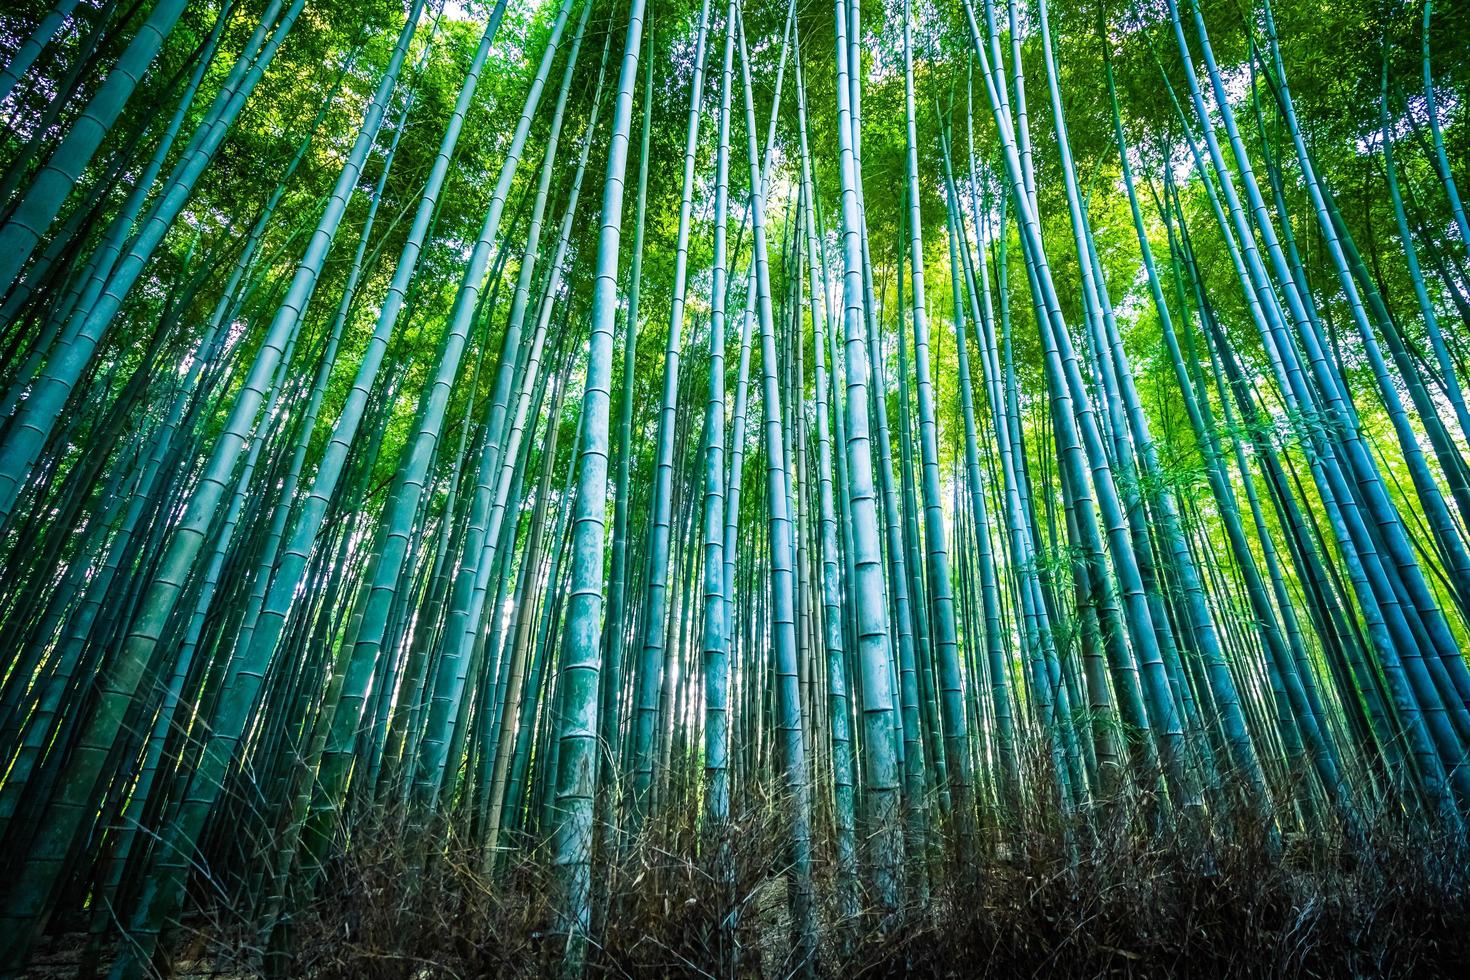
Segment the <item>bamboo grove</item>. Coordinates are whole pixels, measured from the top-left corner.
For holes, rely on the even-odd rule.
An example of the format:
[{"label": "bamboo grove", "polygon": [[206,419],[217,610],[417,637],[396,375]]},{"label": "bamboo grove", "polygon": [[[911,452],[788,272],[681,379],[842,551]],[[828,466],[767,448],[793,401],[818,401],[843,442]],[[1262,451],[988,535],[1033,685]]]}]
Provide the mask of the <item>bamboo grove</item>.
[{"label": "bamboo grove", "polygon": [[954,876],[1015,858],[1031,828],[1053,826],[1076,862],[1104,824],[1178,842],[1203,867],[1221,842],[1254,827],[1281,861],[1304,840],[1366,851],[1387,817],[1463,841],[1470,810],[1470,414],[1462,378],[1470,329],[1470,230],[1459,188],[1467,168],[1465,11],[1452,5],[976,0],[556,0],[468,5],[426,0],[53,0],[0,14],[0,393],[0,972],[16,974],[47,935],[81,934],[84,970],[131,978],[164,969],[192,914],[212,904],[237,909],[262,950],[289,949],[290,923],[356,845],[368,814],[388,814],[419,868],[442,860],[446,826],[493,883],[531,854],[553,869],[555,962],[579,975],[621,912],[606,880],[675,822],[735,929],[737,828],[754,807],[774,813],[792,972],[810,971],[860,921],[892,929]]}]

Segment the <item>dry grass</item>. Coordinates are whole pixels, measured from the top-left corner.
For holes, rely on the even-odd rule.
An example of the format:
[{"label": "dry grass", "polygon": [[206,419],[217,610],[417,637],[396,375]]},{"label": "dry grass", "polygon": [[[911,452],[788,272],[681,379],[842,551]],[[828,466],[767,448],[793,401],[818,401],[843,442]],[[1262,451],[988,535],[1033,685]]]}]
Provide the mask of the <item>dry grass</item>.
[{"label": "dry grass", "polygon": [[[1009,848],[990,847],[981,861],[960,862],[949,850],[929,856],[930,895],[881,925],[875,915],[840,923],[829,899],[818,912],[822,933],[818,975],[849,980],[872,977],[1463,977],[1470,958],[1470,895],[1462,851],[1448,841],[1386,818],[1374,821],[1363,845],[1350,848],[1340,839],[1287,840],[1279,846],[1246,819],[1215,835],[1211,846],[1189,845],[1165,831],[1143,836],[1114,809],[1106,822],[1094,815],[1065,838],[1055,827],[1033,827],[1012,836]],[[321,978],[533,977],[555,974],[559,945],[551,932],[554,879],[546,853],[521,851],[494,877],[481,870],[479,853],[447,826],[409,840],[388,821],[355,829],[351,853],[339,861],[324,892],[295,919],[289,975]],[[735,817],[732,826],[734,887],[722,887],[709,876],[692,816],[678,816],[645,829],[596,879],[609,908],[588,972],[607,977],[785,977],[791,972],[779,808],[767,799]],[[820,864],[818,892],[831,896],[833,868]]]}]

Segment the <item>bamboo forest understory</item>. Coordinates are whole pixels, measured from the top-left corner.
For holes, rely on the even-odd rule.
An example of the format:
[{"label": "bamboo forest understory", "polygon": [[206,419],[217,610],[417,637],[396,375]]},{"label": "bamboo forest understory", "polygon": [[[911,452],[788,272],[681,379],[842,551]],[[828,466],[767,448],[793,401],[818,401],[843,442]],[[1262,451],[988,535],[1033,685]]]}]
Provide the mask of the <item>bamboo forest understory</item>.
[{"label": "bamboo forest understory", "polygon": [[1470,6],[1444,0],[17,0],[0,16],[0,976],[616,977],[1101,976],[1459,976],[1470,955],[1470,222]]}]

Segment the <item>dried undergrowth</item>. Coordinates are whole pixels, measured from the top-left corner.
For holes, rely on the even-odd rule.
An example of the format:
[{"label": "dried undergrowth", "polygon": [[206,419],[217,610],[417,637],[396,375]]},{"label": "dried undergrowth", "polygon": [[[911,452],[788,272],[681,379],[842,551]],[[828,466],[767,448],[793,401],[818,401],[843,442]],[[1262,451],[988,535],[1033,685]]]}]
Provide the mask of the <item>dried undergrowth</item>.
[{"label": "dried undergrowth", "polygon": [[[1353,846],[1328,834],[1281,840],[1245,818],[1188,846],[1176,828],[1138,834],[1139,822],[1100,810],[1075,820],[1071,834],[1044,825],[1011,834],[1009,848],[986,841],[980,860],[962,861],[947,847],[927,857],[927,895],[881,923],[874,913],[841,923],[831,902],[834,869],[819,851],[820,976],[852,980],[869,977],[1461,977],[1470,956],[1470,896],[1462,852],[1447,840],[1404,822],[1379,816]],[[399,821],[381,820],[355,829],[350,857],[340,860],[320,897],[296,915],[285,974],[318,978],[534,977],[556,973],[559,945],[553,932],[554,869],[545,851],[512,851],[493,870],[450,824],[406,837]],[[605,977],[786,977],[792,970],[779,804],[768,798],[731,820],[733,880],[720,885],[708,872],[708,852],[690,815],[650,825],[594,881],[607,909],[588,972]]]}]

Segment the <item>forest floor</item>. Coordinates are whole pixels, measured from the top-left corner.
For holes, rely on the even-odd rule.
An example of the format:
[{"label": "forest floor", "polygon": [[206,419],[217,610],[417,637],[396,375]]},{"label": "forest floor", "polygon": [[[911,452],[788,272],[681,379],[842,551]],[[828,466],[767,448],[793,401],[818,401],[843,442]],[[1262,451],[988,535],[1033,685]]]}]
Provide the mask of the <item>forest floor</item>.
[{"label": "forest floor", "polygon": [[[1057,847],[1043,834],[1015,853],[991,848],[982,867],[942,852],[929,857],[927,887],[910,887],[910,905],[886,921],[869,911],[842,926],[830,899],[837,889],[830,864],[817,869],[818,977],[846,980],[886,977],[1158,978],[1163,977],[1455,978],[1470,976],[1470,873],[1461,850],[1441,839],[1377,829],[1354,848],[1288,837],[1277,848],[1247,834],[1214,843],[1207,859],[1174,843],[1094,835],[1090,843]],[[299,909],[288,933],[289,958],[276,959],[275,975],[349,980],[429,980],[442,977],[540,977],[559,973],[561,945],[551,929],[555,876],[549,861],[534,855],[486,876],[478,849],[447,846],[435,861],[386,832],[380,839],[359,833],[350,859],[339,862],[315,902]],[[776,980],[794,975],[787,883],[770,828],[746,827],[736,837],[734,900],[722,900],[710,877],[672,841],[635,846],[610,877],[593,884],[613,911],[589,957],[588,976],[617,978],[734,976]],[[174,952],[174,976],[226,980],[263,975],[257,929],[227,909],[215,908],[188,921]],[[79,933],[51,939],[32,960],[32,977],[76,976],[86,936]]]}]

